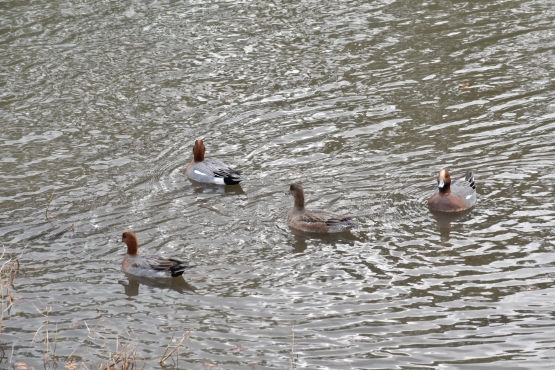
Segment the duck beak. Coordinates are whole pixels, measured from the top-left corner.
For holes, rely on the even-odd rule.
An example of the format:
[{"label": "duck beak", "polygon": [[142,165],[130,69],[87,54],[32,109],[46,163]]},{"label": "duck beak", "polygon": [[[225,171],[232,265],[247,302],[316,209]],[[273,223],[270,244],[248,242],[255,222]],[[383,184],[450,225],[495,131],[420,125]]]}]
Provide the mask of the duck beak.
[{"label": "duck beak", "polygon": [[122,238],[118,238],[117,241],[119,243],[123,242]]},{"label": "duck beak", "polygon": [[441,189],[443,188],[445,184],[444,185],[444,181],[440,180],[438,184],[438,188]]},{"label": "duck beak", "polygon": [[286,195],[291,195],[290,191],[286,191],[285,194]]}]

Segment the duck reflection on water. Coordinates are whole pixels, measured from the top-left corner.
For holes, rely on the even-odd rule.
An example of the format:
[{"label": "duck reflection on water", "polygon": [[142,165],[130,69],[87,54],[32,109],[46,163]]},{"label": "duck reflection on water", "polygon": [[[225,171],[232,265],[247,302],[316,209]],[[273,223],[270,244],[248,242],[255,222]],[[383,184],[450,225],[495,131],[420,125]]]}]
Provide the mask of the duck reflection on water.
[{"label": "duck reflection on water", "polygon": [[449,241],[450,237],[451,227],[451,223],[459,221],[465,218],[472,213],[473,209],[467,209],[467,210],[456,212],[442,212],[430,210],[431,215],[436,221],[438,225],[440,233],[441,241],[445,242]]},{"label": "duck reflection on water", "polygon": [[133,275],[132,274],[124,273],[129,281],[121,280],[118,282],[124,286],[124,294],[130,297],[138,296],[140,291],[140,286],[158,290],[172,290],[182,294],[195,292],[195,288],[182,278],[170,279],[155,279]]},{"label": "duck reflection on water", "polygon": [[334,244],[338,243],[345,244],[351,244],[358,239],[358,237],[349,232],[337,233],[327,233],[329,234],[321,233],[320,234],[316,233],[306,232],[294,229],[291,229],[290,232],[294,235],[294,240],[292,245],[294,253],[304,253],[308,246],[311,241],[319,242],[329,244]]}]

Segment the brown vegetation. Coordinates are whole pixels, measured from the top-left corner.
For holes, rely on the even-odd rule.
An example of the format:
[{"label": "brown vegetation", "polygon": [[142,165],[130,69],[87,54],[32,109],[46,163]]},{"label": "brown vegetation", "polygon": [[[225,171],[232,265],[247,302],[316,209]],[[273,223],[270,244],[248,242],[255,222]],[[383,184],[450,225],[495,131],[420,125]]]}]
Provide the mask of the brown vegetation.
[{"label": "brown vegetation", "polygon": [[[45,319],[44,324],[38,328],[30,344],[38,341],[43,343],[43,351],[42,358],[45,368],[56,367],[60,361],[65,361],[64,368],[71,370],[77,369],[92,370],[84,361],[82,356],[77,357],[76,353],[88,345],[98,345],[100,339],[100,347],[104,349],[114,346],[114,339],[110,340],[100,331],[108,320],[101,318],[92,329],[85,323],[87,334],[76,346],[70,355],[64,360],[56,353],[57,337],[57,325],[52,333],[52,324],[50,320],[50,313],[53,309],[48,305],[39,300],[43,308],[34,307]],[[130,336],[121,342],[120,338],[115,338],[115,351],[105,351],[106,355],[103,359],[87,360],[98,364],[94,369],[103,370],[134,370],[146,368],[146,363],[140,355],[138,349],[139,343]],[[0,297],[1,301],[0,326],[0,335],[5,323],[6,313],[10,311],[16,299],[12,293],[15,278],[19,271],[21,254],[17,259],[8,257],[6,248],[0,255]],[[185,340],[189,338],[191,330],[183,334],[176,346],[168,345],[161,359],[160,364],[170,359],[177,365],[176,359],[179,348],[184,347]],[[35,370],[35,368],[22,361],[11,363],[12,359],[8,360],[15,370]],[[0,346],[0,364],[7,360],[7,352]],[[174,341],[175,331],[170,342]],[[72,328],[79,327],[73,323]],[[45,213],[48,216],[48,207]]]}]

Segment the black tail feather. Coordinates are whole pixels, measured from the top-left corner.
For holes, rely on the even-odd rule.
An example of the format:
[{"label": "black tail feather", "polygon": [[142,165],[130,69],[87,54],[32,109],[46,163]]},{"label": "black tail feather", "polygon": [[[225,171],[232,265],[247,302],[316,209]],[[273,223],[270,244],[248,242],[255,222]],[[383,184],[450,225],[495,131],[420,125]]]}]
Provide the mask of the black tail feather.
[{"label": "black tail feather", "polygon": [[182,276],[185,270],[195,267],[194,265],[189,265],[184,262],[177,260],[172,260],[174,261],[178,263],[179,263],[170,268],[171,276],[174,277]]},{"label": "black tail feather", "polygon": [[224,177],[224,183],[227,185],[234,185],[238,184],[243,180],[239,174],[240,173],[233,173],[229,175]]},{"label": "black tail feather", "polygon": [[473,175],[473,172],[470,171],[466,173],[465,178],[466,181],[469,182],[470,186],[474,189],[476,189],[476,186]]}]

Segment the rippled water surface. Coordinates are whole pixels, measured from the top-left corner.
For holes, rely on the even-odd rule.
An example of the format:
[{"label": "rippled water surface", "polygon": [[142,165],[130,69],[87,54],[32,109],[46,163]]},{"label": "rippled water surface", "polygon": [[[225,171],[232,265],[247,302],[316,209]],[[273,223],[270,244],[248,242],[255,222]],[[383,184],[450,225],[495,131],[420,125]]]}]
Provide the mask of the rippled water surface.
[{"label": "rippled water surface", "polygon": [[[549,0],[438,1],[155,1],[23,1],[0,2],[0,206],[0,235],[7,252],[2,261],[19,257],[20,271],[9,291],[15,300],[3,318],[0,345],[5,352],[0,368],[22,363],[39,368],[62,368],[70,355],[79,368],[95,368],[117,350],[118,341],[137,346],[138,365],[157,369],[165,349],[192,330],[168,368],[191,369],[553,369],[555,365],[555,207],[555,8]],[[164,283],[132,279],[119,270],[125,247],[115,242],[125,228],[137,232],[142,251],[188,258],[197,266],[175,281]],[[291,232],[285,220],[293,199],[284,195],[291,182],[303,183],[309,205],[355,215],[361,226],[351,233],[335,236],[313,236]],[[456,178],[473,169],[478,186],[478,206],[457,219],[438,219],[427,210],[426,200],[434,191],[436,173],[446,166]],[[195,138],[204,137],[208,157],[219,157],[243,171],[246,179],[241,186],[227,189],[197,186],[186,180],[185,172]]]}]

